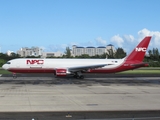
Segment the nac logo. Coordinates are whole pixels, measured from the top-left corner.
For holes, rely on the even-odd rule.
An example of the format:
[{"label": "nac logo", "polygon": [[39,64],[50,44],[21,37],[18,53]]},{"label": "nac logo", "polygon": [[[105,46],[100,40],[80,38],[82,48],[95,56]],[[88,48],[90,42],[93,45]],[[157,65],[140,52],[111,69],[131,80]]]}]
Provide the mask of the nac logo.
[{"label": "nac logo", "polygon": [[140,52],[140,51],[145,52],[146,52],[147,49],[144,47],[138,47],[140,48],[136,48],[135,51]]},{"label": "nac logo", "polygon": [[26,60],[26,64],[36,65],[40,65],[44,63],[44,60]]}]

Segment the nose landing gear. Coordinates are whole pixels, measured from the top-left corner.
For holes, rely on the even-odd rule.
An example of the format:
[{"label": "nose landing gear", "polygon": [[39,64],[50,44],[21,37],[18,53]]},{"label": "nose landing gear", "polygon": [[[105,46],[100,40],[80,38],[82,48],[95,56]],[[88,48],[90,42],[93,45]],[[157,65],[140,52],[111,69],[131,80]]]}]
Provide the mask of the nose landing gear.
[{"label": "nose landing gear", "polygon": [[12,73],[13,78],[16,79],[17,77],[16,73]]}]

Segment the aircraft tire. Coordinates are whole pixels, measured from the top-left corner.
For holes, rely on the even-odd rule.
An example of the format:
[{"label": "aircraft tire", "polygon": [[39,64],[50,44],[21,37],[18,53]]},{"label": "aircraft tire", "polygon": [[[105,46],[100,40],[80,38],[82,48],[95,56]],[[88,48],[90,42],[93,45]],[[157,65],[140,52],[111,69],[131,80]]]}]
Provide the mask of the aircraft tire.
[{"label": "aircraft tire", "polygon": [[84,76],[82,75],[78,78],[83,79],[84,79]]}]

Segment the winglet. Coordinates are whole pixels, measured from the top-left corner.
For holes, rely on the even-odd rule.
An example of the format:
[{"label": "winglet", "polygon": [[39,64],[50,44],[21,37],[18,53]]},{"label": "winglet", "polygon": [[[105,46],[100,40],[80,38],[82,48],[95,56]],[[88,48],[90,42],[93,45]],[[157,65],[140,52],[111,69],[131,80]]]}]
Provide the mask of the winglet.
[{"label": "winglet", "polygon": [[137,46],[126,58],[126,61],[143,61],[144,57],[146,52],[151,39],[151,36],[148,36],[144,38]]}]

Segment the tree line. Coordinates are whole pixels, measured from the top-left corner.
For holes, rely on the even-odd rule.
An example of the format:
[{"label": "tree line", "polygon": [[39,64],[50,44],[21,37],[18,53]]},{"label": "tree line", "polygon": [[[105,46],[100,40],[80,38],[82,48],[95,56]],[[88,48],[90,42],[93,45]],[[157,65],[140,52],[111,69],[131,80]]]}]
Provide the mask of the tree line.
[{"label": "tree line", "polygon": [[[90,59],[88,58],[97,59],[106,59],[104,58],[111,59],[120,59],[125,57],[126,56],[126,52],[122,49],[124,48],[118,48],[114,53],[112,49],[108,50],[107,53],[105,53],[101,55],[90,56],[87,54],[81,54],[83,55],[73,57],[71,54],[71,51],[69,47],[66,47],[65,54],[61,57],[57,57],[53,56],[48,58],[52,58],[77,58]],[[160,67],[160,54],[157,48],[153,48],[152,50],[148,50],[147,56],[145,56],[144,61],[145,62],[149,63],[149,66],[152,67]],[[0,53],[0,67],[5,63],[10,60],[13,59],[17,58],[21,58],[18,54],[14,53],[13,52],[10,56],[6,55],[8,54]],[[25,58],[41,58],[41,56],[36,56],[38,57],[32,56],[28,56]]]},{"label": "tree line", "polygon": [[148,56],[145,56],[145,57],[144,61],[149,63],[149,66],[154,67],[160,67],[160,54],[157,48],[153,48],[152,50],[148,50]]}]

